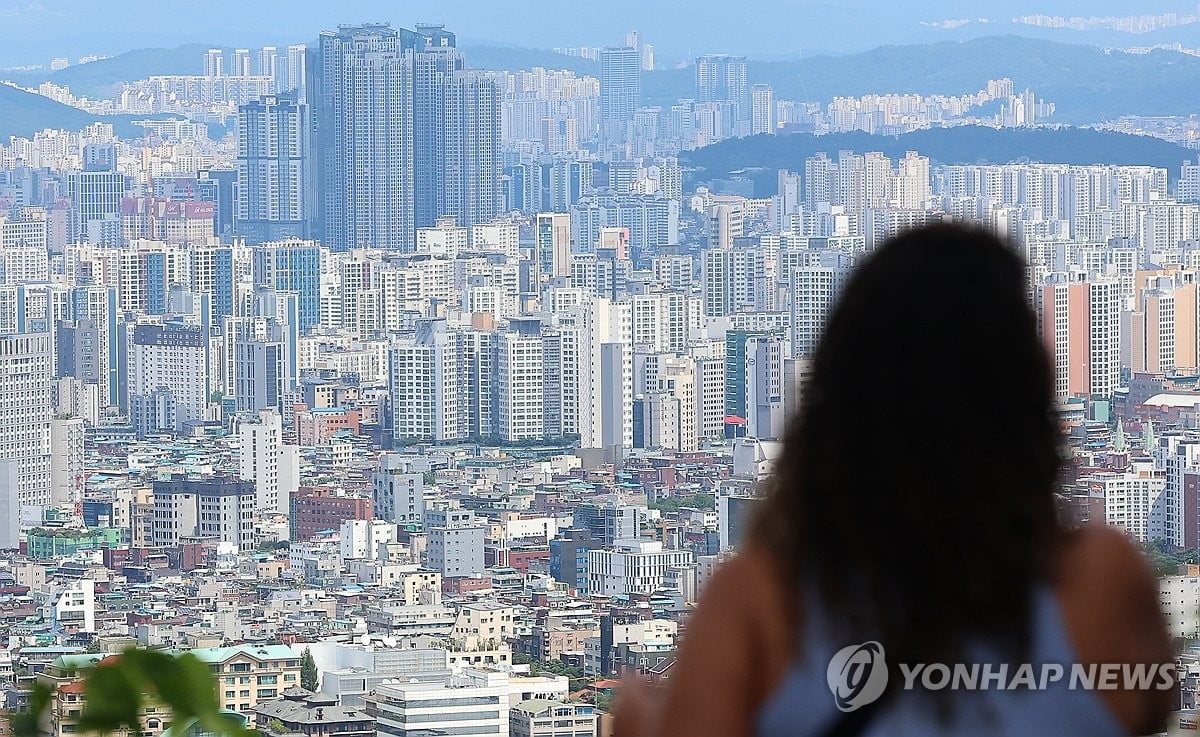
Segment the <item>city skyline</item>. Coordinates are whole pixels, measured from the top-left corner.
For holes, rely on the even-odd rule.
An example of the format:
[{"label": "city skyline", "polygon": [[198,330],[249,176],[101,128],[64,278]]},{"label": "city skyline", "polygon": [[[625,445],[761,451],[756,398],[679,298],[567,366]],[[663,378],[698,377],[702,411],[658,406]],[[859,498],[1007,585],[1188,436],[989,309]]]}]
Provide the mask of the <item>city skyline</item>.
[{"label": "city skyline", "polygon": [[[601,737],[611,734],[615,695],[630,676],[671,688],[693,654],[722,655],[700,628],[727,571],[758,565],[752,546],[796,466],[843,454],[847,473],[827,469],[801,484],[807,514],[828,498],[831,544],[874,526],[888,565],[957,564],[956,586],[1012,553],[989,542],[967,566],[956,556],[1010,515],[1005,505],[1038,499],[1046,530],[1102,534],[1145,570],[1145,610],[1158,605],[1180,669],[1179,722],[1200,712],[1200,322],[1200,108],[1188,93],[1200,80],[1200,7],[1115,0],[960,4],[692,3],[523,6],[497,16],[481,4],[393,6],[357,0],[335,9],[267,0],[252,9],[187,3],[175,9],[0,1],[0,67],[36,49],[38,69],[0,68],[0,658],[0,692],[16,714],[44,687],[50,707],[18,737],[90,737],[89,673],[122,666],[127,647],[180,658],[225,713],[268,736],[420,737],[429,734]],[[177,704],[135,700],[123,715],[147,737],[178,736]],[[1024,452],[1036,472],[1008,499],[995,459]],[[465,40],[474,36],[517,45],[490,51]],[[695,681],[730,677],[721,664]]]}]

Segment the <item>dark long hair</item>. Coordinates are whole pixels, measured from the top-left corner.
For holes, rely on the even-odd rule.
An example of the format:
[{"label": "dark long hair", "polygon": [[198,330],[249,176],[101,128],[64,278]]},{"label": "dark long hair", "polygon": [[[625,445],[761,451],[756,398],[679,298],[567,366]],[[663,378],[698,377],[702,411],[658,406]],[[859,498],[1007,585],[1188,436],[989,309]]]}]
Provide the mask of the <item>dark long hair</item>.
[{"label": "dark long hair", "polygon": [[954,225],[938,225],[908,232],[879,247],[852,275],[816,349],[797,415],[791,421],[758,532],[794,585],[815,593],[842,637],[880,639],[890,662],[961,662],[966,642],[981,636],[1015,661],[1028,650],[1031,599],[1035,582],[1049,574],[1050,553],[1057,537],[1053,493],[1059,462],[1060,433],[1055,419],[1051,364],[1037,332],[1035,316],[1026,299],[1024,262],[1011,248],[985,232]]}]

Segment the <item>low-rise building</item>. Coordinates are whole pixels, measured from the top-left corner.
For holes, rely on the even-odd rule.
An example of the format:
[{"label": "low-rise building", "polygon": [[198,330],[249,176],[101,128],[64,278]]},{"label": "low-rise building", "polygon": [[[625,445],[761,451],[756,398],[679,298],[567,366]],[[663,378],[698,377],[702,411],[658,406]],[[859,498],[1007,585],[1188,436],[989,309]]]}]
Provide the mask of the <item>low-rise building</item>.
[{"label": "low-rise building", "polygon": [[594,706],[588,704],[539,699],[530,699],[513,705],[509,714],[509,737],[592,737],[596,736],[597,714]]},{"label": "low-rise building", "polygon": [[376,721],[362,707],[338,705],[338,697],[322,693],[313,693],[297,686],[284,689],[280,699],[263,702],[251,708],[256,729],[269,737],[281,737],[300,734],[309,737],[375,737]]}]

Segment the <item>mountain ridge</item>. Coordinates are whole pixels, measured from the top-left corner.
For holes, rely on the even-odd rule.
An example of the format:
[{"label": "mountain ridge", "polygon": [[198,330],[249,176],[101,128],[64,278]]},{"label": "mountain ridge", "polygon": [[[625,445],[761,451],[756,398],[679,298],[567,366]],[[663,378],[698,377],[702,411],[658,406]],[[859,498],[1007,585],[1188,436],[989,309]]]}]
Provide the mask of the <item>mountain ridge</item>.
[{"label": "mountain ridge", "polygon": [[764,135],[728,140],[680,154],[688,182],[692,185],[742,174],[754,180],[756,196],[770,196],[776,183],[776,170],[804,171],[804,159],[819,153],[835,158],[842,149],[860,153],[878,151],[894,159],[902,157],[909,151],[916,151],[937,164],[1004,164],[1024,161],[1081,165],[1098,164],[1156,166],[1166,168],[1170,181],[1176,181],[1182,162],[1197,160],[1197,151],[1154,137],[1083,128],[1050,128],[998,129],[979,126],[958,126],[923,130],[896,136],[883,136],[857,132],[815,136],[804,134]]}]

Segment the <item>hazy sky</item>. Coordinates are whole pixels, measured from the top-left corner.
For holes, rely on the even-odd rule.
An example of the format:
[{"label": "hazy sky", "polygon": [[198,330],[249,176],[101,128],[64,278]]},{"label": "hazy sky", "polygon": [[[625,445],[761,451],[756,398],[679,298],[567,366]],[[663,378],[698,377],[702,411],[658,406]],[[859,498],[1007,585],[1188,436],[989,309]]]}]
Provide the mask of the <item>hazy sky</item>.
[{"label": "hazy sky", "polygon": [[0,0],[0,65],[45,64],[53,56],[77,57],[87,53],[111,54],[135,48],[174,46],[193,42],[229,45],[299,42],[313,38],[320,29],[342,23],[382,20],[401,26],[422,22],[444,22],[465,39],[540,48],[614,43],[628,30],[635,27],[666,56],[723,51],[765,57],[796,54],[813,49],[863,48],[881,44],[933,40],[938,32],[922,27],[919,21],[986,16],[1003,21],[1018,13],[1093,15],[1196,11],[1196,2],[1175,1],[1147,3],[1134,0],[926,0],[915,1],[729,0],[407,0],[339,0],[316,2],[277,0]]}]

